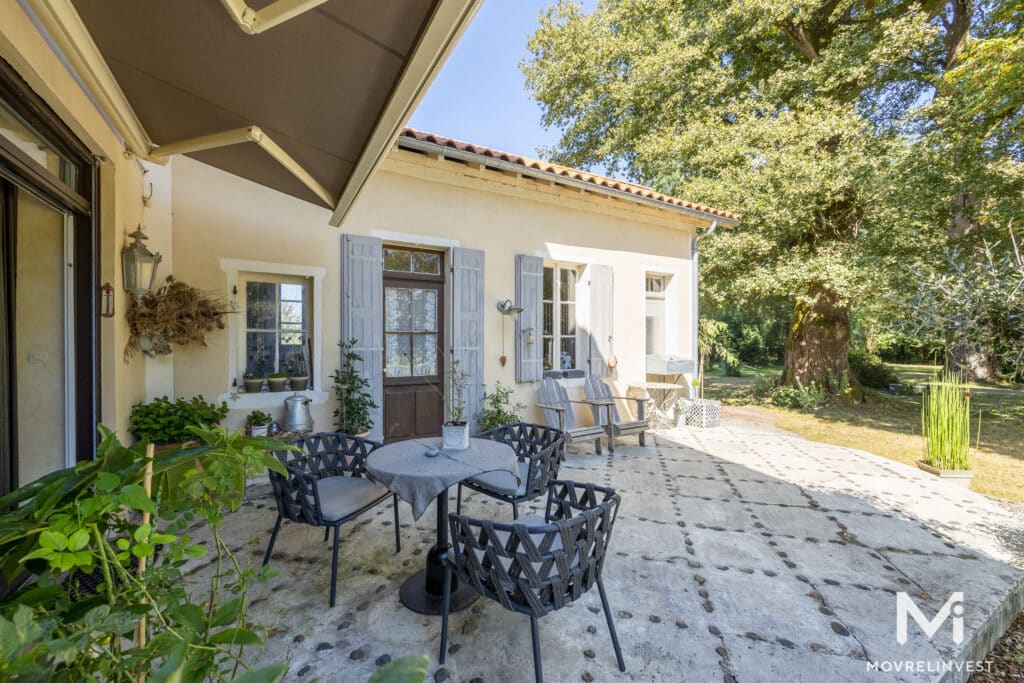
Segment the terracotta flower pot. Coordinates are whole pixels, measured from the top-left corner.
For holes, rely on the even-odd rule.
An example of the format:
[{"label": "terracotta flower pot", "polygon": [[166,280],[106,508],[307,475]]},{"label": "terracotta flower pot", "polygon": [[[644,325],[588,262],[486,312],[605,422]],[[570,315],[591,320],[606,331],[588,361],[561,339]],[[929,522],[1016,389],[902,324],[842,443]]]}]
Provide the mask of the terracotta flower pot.
[{"label": "terracotta flower pot", "polygon": [[267,381],[270,392],[280,392],[284,391],[288,378],[284,377],[279,378],[273,377],[268,377]]},{"label": "terracotta flower pot", "polygon": [[258,393],[261,391],[263,383],[263,378],[257,379],[243,379],[246,393]]},{"label": "terracotta flower pot", "polygon": [[308,383],[308,376],[294,376],[290,378],[291,386],[292,391],[303,391],[307,389]]}]

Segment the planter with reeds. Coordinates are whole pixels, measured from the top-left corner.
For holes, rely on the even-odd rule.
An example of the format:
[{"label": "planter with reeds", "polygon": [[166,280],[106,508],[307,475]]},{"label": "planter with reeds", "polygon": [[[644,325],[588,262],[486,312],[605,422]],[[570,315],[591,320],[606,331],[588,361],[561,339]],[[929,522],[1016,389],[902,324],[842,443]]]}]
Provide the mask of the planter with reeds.
[{"label": "planter with reeds", "polygon": [[922,401],[922,433],[924,438],[925,452],[924,459],[917,461],[918,468],[969,489],[973,474],[970,450],[971,435],[970,408],[971,395],[967,385],[955,374],[945,374],[939,381],[929,384],[924,393]]}]

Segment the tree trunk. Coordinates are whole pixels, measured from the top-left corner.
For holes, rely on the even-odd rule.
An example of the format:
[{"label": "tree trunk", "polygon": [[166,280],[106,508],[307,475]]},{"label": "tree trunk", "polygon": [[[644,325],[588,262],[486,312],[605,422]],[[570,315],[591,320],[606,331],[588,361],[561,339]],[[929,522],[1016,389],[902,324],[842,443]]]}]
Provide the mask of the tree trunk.
[{"label": "tree trunk", "polygon": [[946,362],[951,372],[959,372],[962,378],[970,382],[989,383],[998,382],[1002,377],[998,360],[990,350],[977,350],[966,344],[961,343],[951,346],[948,350]]},{"label": "tree trunk", "polygon": [[826,385],[837,380],[849,371],[848,354],[850,335],[850,305],[837,292],[818,286],[811,286],[807,297],[796,302],[784,353],[783,384],[808,387],[814,383]]}]

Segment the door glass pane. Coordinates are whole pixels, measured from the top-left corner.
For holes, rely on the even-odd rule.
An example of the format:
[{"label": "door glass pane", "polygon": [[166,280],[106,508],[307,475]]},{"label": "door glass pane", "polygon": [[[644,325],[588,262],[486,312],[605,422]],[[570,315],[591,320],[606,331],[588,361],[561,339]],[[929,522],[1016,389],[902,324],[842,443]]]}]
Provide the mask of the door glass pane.
[{"label": "door glass pane", "polygon": [[15,296],[16,379],[15,402],[17,413],[17,452],[18,483],[22,485],[66,466],[67,434],[69,429],[68,398],[73,388],[67,386],[66,301],[65,215],[49,207],[26,192],[17,191],[16,253],[17,285]]},{"label": "door glass pane", "polygon": [[543,305],[543,334],[550,335],[554,333],[554,322],[553,303],[545,302]]},{"label": "door glass pane", "polygon": [[4,103],[0,100],[0,136],[6,139],[70,188],[78,191],[78,166],[53,147],[30,125]]},{"label": "door glass pane", "polygon": [[440,255],[436,253],[413,252],[412,257],[413,271],[417,273],[438,275],[440,272]]},{"label": "door glass pane", "polygon": [[405,334],[387,333],[385,337],[385,361],[386,367],[385,372],[388,377],[408,377],[412,375],[411,334]]},{"label": "door glass pane", "polygon": [[575,301],[576,271],[569,268],[559,268],[560,292],[560,300],[564,302],[569,301]]},{"label": "door glass pane", "polygon": [[554,277],[554,268],[550,267],[545,267],[543,270],[543,299],[549,301],[554,299],[554,287],[553,283]]},{"label": "door glass pane", "polygon": [[384,249],[384,269],[390,271],[409,272],[411,268],[411,253],[407,251],[394,249]]},{"label": "door glass pane", "polygon": [[411,290],[402,288],[389,288],[385,288],[385,331],[410,331],[412,327],[411,309],[412,305],[412,297]]},{"label": "door glass pane", "polygon": [[571,303],[563,303],[560,307],[560,333],[563,335],[574,335],[576,331],[575,304]]},{"label": "door glass pane", "polygon": [[575,351],[576,341],[575,337],[561,337],[560,362],[560,369],[563,370],[575,369],[576,365],[575,358]]},{"label": "door glass pane", "polygon": [[416,376],[432,376],[437,374],[437,335],[433,334],[416,334],[413,339],[413,374]]},{"label": "door glass pane", "polygon": [[554,368],[553,363],[553,344],[554,346],[553,338],[549,337],[545,337],[543,340],[543,364],[544,370],[551,370]]},{"label": "door glass pane", "polygon": [[412,330],[419,332],[437,332],[437,310],[438,306],[436,290],[416,289],[412,291]]}]

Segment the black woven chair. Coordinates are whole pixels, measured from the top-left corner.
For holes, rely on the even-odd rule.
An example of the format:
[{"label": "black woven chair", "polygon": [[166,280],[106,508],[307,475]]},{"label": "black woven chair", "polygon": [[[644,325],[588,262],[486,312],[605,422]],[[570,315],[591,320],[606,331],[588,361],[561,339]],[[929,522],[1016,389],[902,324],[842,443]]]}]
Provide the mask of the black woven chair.
[{"label": "black woven chair", "polygon": [[499,603],[508,610],[528,615],[530,619],[536,682],[543,680],[537,619],[574,601],[597,585],[619,668],[626,671],[601,575],[608,544],[620,500],[614,489],[589,484],[558,480],[549,482],[545,517],[530,515],[513,524],[473,519],[456,513],[449,515],[452,546],[447,556],[444,586],[440,656],[441,665],[446,659],[452,573],[483,596]]},{"label": "black woven chair", "polygon": [[370,478],[365,467],[367,457],[382,444],[350,435],[334,433],[320,433],[300,438],[292,443],[303,452],[285,451],[274,452],[288,469],[288,477],[271,470],[269,474],[278,508],[278,516],[262,565],[269,562],[277,536],[284,519],[299,523],[325,527],[325,542],[333,528],[334,532],[332,560],[330,606],[334,608],[336,600],[336,585],[340,526],[375,506],[390,496],[393,500],[396,553],[400,551],[400,534],[398,514],[398,496]]},{"label": "black woven chair", "polygon": [[509,472],[501,471],[489,472],[458,484],[456,512],[461,514],[461,499],[463,486],[487,495],[513,504],[513,519],[518,519],[518,504],[543,494],[547,489],[548,482],[557,477],[560,465],[564,459],[565,447],[565,433],[552,427],[526,423],[512,423],[481,433],[479,437],[501,442],[512,447],[518,459],[519,480]]}]

